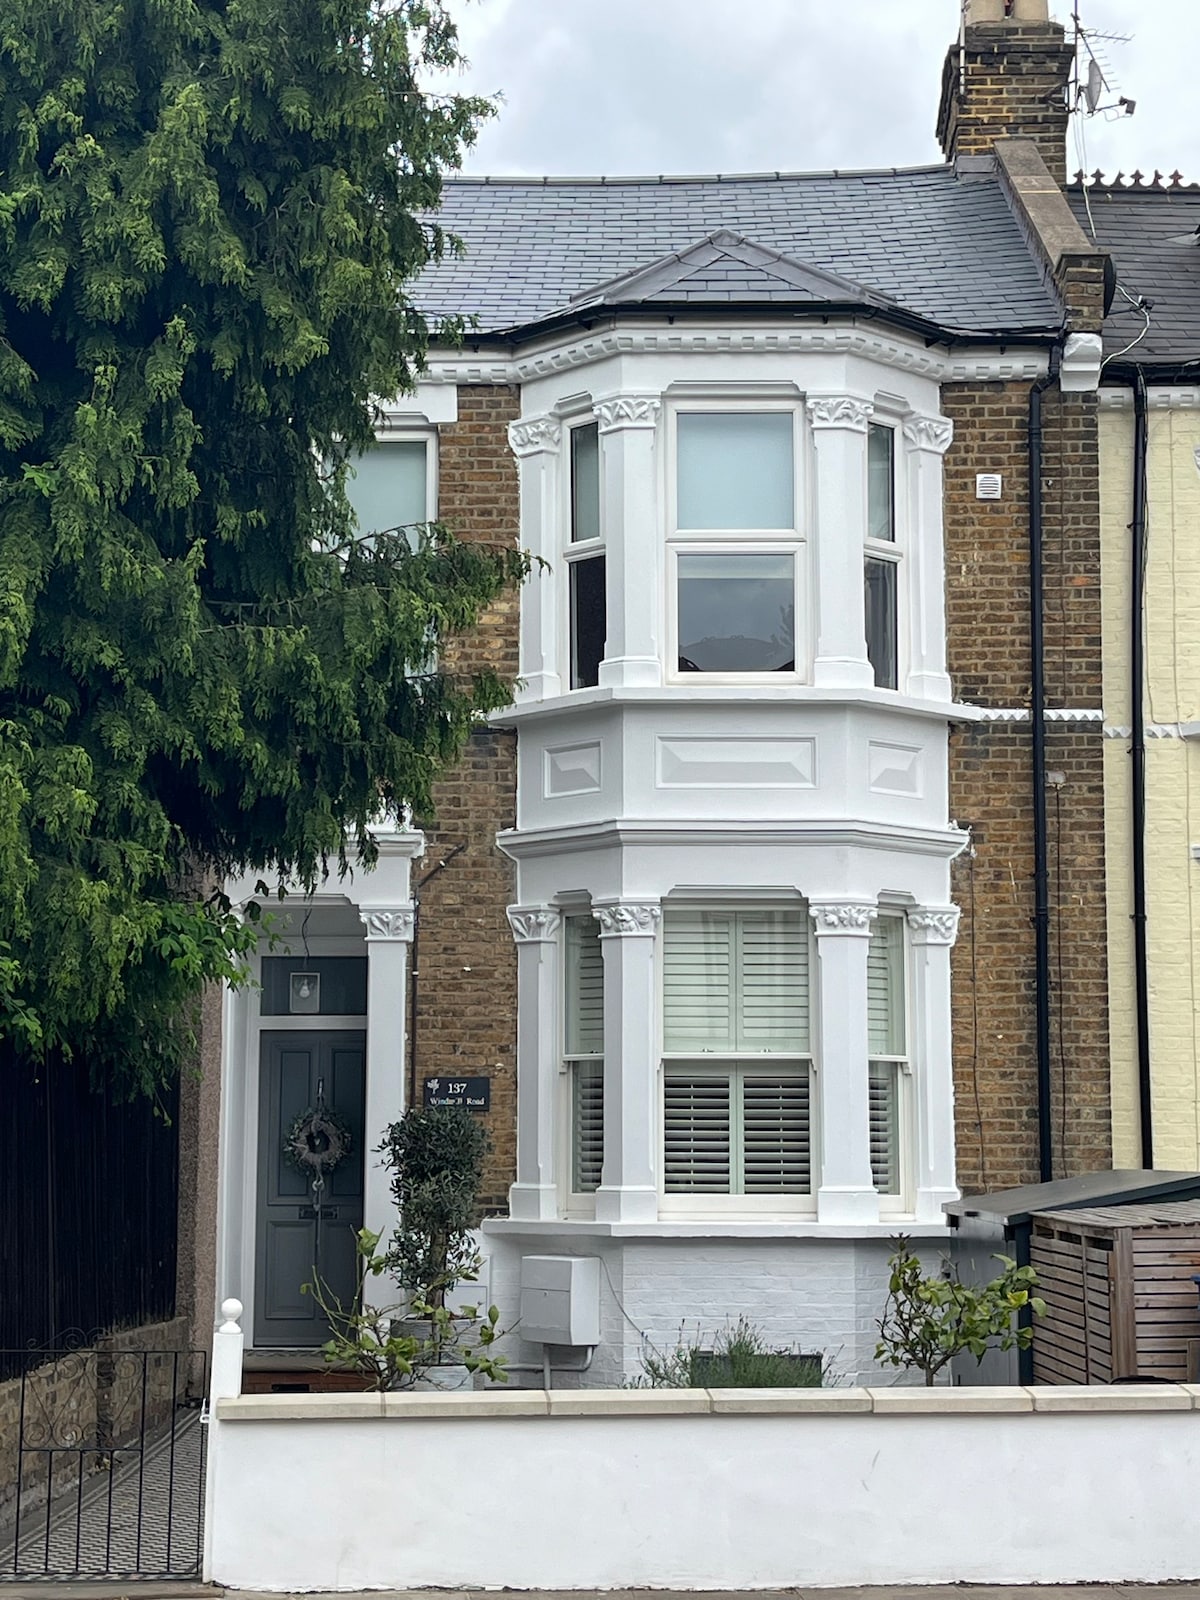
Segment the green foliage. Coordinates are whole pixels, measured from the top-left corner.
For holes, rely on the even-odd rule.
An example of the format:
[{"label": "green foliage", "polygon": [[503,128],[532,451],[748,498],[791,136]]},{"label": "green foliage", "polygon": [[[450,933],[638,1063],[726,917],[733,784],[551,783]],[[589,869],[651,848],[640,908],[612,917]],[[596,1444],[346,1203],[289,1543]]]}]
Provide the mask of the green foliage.
[{"label": "green foliage", "polygon": [[1045,1302],[1031,1293],[1038,1283],[1035,1271],[999,1254],[995,1257],[1004,1271],[982,1288],[967,1287],[951,1274],[925,1275],[921,1262],[902,1237],[889,1261],[890,1273],[888,1298],[880,1321],[876,1360],[895,1367],[919,1370],[931,1386],[939,1372],[958,1354],[970,1353],[980,1362],[988,1349],[1026,1349],[1033,1339],[1033,1326],[1015,1326],[1015,1321],[1026,1308],[1033,1317],[1044,1314]]},{"label": "green foliage", "polygon": [[417,1298],[404,1305],[379,1308],[366,1301],[364,1290],[368,1278],[381,1276],[389,1267],[389,1257],[378,1252],[379,1234],[364,1228],[357,1234],[356,1245],[359,1267],[359,1287],[352,1305],[346,1308],[319,1278],[301,1287],[312,1295],[330,1325],[331,1337],[321,1348],[330,1369],[361,1374],[372,1391],[410,1388],[437,1366],[460,1364],[494,1382],[507,1382],[504,1357],[490,1355],[490,1347],[501,1335],[498,1308],[461,1307],[452,1314],[441,1304],[435,1307]]},{"label": "green foliage", "polygon": [[763,1333],[743,1315],[714,1336],[706,1337],[697,1332],[691,1340],[686,1339],[682,1329],[675,1349],[662,1353],[647,1342],[641,1354],[642,1374],[633,1381],[632,1387],[669,1388],[774,1388],[821,1387],[823,1382],[823,1358],[770,1347]]},{"label": "green foliage", "polygon": [[392,1177],[392,1192],[401,1216],[385,1260],[400,1286],[429,1306],[444,1308],[446,1294],[460,1282],[476,1278],[482,1262],[471,1233],[478,1222],[479,1194],[488,1142],[482,1123],[463,1106],[413,1107],[388,1128],[380,1148]]},{"label": "green foliage", "polygon": [[516,550],[462,544],[432,526],[413,553],[402,531],[358,539],[344,491],[347,457],[372,439],[373,399],[412,387],[429,333],[404,286],[452,244],[427,216],[488,104],[419,86],[458,61],[454,29],[437,0],[7,0],[0,18],[0,881],[0,1033],[19,1049],[85,1052],[99,1076],[150,1089],[173,1070],[188,1042],[188,1003],[206,980],[236,978],[252,938],[220,896],[186,889],[233,871],[285,872],[311,884],[352,845],[372,858],[371,820],[405,805],[429,809],[431,780],[459,751],[475,717],[508,698],[497,677],[453,674],[446,646],[527,564]]}]

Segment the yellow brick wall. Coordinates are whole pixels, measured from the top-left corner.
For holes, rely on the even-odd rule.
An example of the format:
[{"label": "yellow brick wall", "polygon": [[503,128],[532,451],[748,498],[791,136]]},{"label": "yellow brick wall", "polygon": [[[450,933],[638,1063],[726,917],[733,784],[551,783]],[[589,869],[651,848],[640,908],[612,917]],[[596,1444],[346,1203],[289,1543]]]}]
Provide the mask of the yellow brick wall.
[{"label": "yellow brick wall", "polygon": [[[1155,1166],[1192,1169],[1200,1166],[1200,866],[1191,857],[1192,844],[1200,845],[1200,741],[1166,737],[1147,739],[1147,919]],[[1200,410],[1152,408],[1149,416],[1147,580],[1145,598],[1147,678],[1143,704],[1147,724],[1171,725],[1200,719],[1200,481],[1195,452],[1200,448]],[[1140,1165],[1133,971],[1129,741],[1111,737],[1105,741],[1106,843],[1114,1165]],[[1129,727],[1130,524],[1132,500],[1133,418],[1131,408],[1101,415],[1103,620],[1106,724]]]}]

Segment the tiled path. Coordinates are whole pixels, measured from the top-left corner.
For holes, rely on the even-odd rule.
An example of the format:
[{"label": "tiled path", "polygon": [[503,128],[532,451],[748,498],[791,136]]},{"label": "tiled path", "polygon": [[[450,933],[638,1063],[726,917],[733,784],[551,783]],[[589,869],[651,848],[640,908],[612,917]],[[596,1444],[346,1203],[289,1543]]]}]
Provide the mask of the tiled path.
[{"label": "tiled path", "polygon": [[93,1578],[103,1574],[136,1575],[192,1574],[199,1568],[205,1430],[200,1425],[198,1412],[181,1413],[173,1429],[167,1429],[148,1439],[143,1456],[136,1448],[116,1451],[114,1469],[92,1472],[75,1488],[56,1497],[48,1509],[44,1499],[24,1498],[19,1531],[8,1511],[8,1520],[0,1519],[0,1581],[7,1583],[14,1579]]}]

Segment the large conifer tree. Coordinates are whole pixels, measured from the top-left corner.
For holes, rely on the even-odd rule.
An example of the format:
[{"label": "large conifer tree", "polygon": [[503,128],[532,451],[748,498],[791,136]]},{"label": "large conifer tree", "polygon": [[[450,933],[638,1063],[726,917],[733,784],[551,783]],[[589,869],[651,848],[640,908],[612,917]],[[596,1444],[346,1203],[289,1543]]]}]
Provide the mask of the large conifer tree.
[{"label": "large conifer tree", "polygon": [[457,61],[456,34],[437,0],[0,0],[0,1027],[20,1053],[73,1049],[111,1080],[151,1086],[174,1068],[186,1043],[187,1002],[205,981],[228,973],[244,936],[218,897],[181,894],[180,884],[246,867],[315,875],[350,842],[370,851],[369,825],[382,806],[428,805],[431,778],[458,751],[474,716],[507,698],[497,679],[458,680],[436,668],[438,647],[521,572],[517,552],[460,545],[433,529],[415,555],[402,534],[357,541],[343,490],[344,455],[371,440],[372,398],[402,391],[419,371],[427,331],[404,286],[447,243],[426,217],[486,105],[422,92],[417,79]]}]

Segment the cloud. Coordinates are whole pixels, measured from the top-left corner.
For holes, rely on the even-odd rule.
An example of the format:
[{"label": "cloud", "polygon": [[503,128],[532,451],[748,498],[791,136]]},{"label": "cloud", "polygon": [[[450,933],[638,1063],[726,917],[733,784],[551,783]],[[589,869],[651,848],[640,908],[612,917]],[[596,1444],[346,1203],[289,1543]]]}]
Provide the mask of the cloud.
[{"label": "cloud", "polygon": [[[486,127],[464,170],[508,174],[633,173],[849,169],[924,164],[942,159],[933,134],[944,53],[957,36],[958,0],[745,0],[737,9],[716,0],[449,0],[471,68],[459,81],[466,90],[504,95],[500,116]],[[1130,43],[1098,41],[1116,88],[1139,102],[1134,118],[1090,118],[1083,125],[1088,167],[1174,171],[1200,181],[1200,127],[1190,111],[1200,12],[1194,0],[1158,0],[1132,9],[1126,0],[1081,0],[1082,23],[1098,33],[1134,32]]]}]

